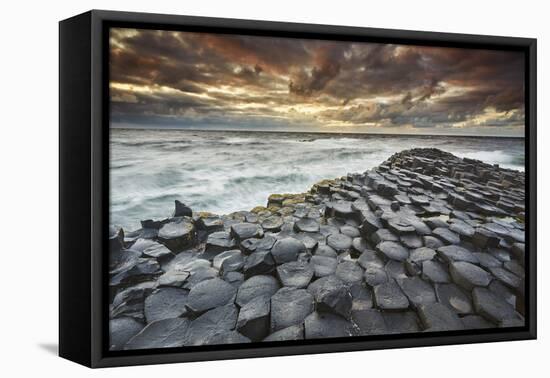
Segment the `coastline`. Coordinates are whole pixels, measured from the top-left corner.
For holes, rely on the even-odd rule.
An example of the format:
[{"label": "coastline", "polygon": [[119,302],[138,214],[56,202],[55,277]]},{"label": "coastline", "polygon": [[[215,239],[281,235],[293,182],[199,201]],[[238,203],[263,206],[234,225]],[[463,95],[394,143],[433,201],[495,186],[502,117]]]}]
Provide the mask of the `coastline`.
[{"label": "coastline", "polygon": [[113,349],[127,349],[282,340],[517,326],[524,325],[524,262],[525,174],[430,148],[407,150],[394,154],[377,167],[362,174],[352,174],[319,182],[307,193],[271,195],[264,206],[224,215],[196,212],[177,200],[173,217],[161,220],[142,220],[142,229],[130,232],[112,226],[110,233],[111,343]]}]

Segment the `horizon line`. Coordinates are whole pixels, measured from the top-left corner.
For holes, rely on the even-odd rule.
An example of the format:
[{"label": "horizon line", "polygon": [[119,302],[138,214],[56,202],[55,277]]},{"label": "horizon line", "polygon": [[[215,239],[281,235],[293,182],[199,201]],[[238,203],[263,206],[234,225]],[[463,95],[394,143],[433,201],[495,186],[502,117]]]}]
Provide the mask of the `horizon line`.
[{"label": "horizon line", "polygon": [[240,129],[198,129],[190,128],[168,127],[138,127],[124,126],[119,127],[110,125],[108,129],[129,130],[156,130],[179,131],[206,132],[241,132],[272,133],[303,134],[323,134],[327,135],[334,134],[362,135],[385,136],[418,136],[451,137],[470,137],[493,138],[525,139],[525,135],[521,135],[517,136],[513,135],[490,135],[468,134],[426,134],[404,133],[387,133],[365,132],[327,131],[288,131],[266,130]]}]

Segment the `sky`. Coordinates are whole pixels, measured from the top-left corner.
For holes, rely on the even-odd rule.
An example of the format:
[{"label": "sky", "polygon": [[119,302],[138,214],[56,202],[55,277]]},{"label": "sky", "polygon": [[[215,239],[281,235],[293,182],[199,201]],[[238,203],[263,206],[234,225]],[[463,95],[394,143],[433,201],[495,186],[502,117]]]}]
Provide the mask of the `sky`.
[{"label": "sky", "polygon": [[235,130],[417,134],[523,136],[525,119],[524,102],[524,56],[519,52],[287,38],[115,28],[110,33],[110,67],[111,127],[130,127]]}]

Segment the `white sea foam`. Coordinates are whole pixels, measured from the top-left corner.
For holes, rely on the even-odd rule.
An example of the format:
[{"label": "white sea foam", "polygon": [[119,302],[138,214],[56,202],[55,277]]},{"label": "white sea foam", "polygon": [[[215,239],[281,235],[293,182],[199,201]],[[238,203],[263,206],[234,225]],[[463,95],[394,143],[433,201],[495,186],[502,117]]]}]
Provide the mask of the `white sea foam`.
[{"label": "white sea foam", "polygon": [[318,180],[342,176],[349,172],[362,172],[381,163],[394,153],[406,149],[417,147],[436,147],[463,157],[468,157],[514,169],[523,170],[524,162],[524,142],[520,139],[433,137],[353,135],[327,135],[279,133],[206,132],[163,130],[130,130],[112,129],[111,134],[111,155],[110,164],[111,194],[110,222],[129,230],[139,228],[139,220],[169,216],[173,208],[173,202],[176,198],[192,207],[196,211],[208,211],[220,214],[241,210],[248,210],[258,205],[265,205],[268,196],[273,193],[305,192]]}]

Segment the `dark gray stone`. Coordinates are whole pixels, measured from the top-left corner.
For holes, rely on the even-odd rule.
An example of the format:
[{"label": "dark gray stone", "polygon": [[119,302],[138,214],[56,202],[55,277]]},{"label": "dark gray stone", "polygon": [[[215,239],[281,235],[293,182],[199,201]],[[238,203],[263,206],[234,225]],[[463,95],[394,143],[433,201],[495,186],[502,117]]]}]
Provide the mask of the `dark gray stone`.
[{"label": "dark gray stone", "polygon": [[185,339],[184,341],[186,346],[206,345],[214,343],[219,334],[233,330],[235,328],[238,316],[238,310],[234,304],[229,304],[215,308],[206,312],[191,322],[185,335]]},{"label": "dark gray stone", "polygon": [[232,285],[221,279],[217,278],[213,278],[197,283],[190,291],[187,300],[187,308],[194,314],[200,314],[213,308],[221,306],[233,301],[233,299],[236,293],[236,289]]},{"label": "dark gray stone", "polygon": [[294,223],[294,229],[298,232],[303,232],[316,233],[320,231],[320,226],[317,220],[312,218],[308,218],[306,217],[300,219]]},{"label": "dark gray stone", "polygon": [[237,271],[243,268],[244,264],[244,258],[240,250],[229,250],[231,251],[226,251],[219,254],[213,259],[213,267],[219,270],[223,273],[233,271]]},{"label": "dark gray stone", "polygon": [[485,268],[497,267],[502,266],[502,262],[496,258],[492,255],[487,253],[474,253],[474,255],[478,261],[480,266],[484,267]]},{"label": "dark gray stone", "polygon": [[458,315],[449,308],[443,304],[437,302],[420,306],[418,311],[419,317],[427,332],[428,331],[439,331],[460,330],[464,329],[464,326]]},{"label": "dark gray stone", "polygon": [[361,282],[363,278],[363,269],[357,264],[353,261],[343,261],[338,264],[336,268],[335,275],[344,282],[348,284],[353,284]]},{"label": "dark gray stone", "polygon": [[305,290],[287,287],[283,287],[276,292],[271,298],[271,330],[274,332],[290,326],[302,323],[307,316],[314,311],[314,303],[313,296]]},{"label": "dark gray stone", "polygon": [[194,245],[196,241],[196,231],[193,222],[187,218],[173,218],[170,222],[165,224],[159,229],[158,236],[158,241],[164,245],[173,252],[179,252]]},{"label": "dark gray stone", "polygon": [[270,335],[263,340],[265,342],[275,341],[300,340],[304,340],[304,326],[302,322],[301,324],[293,325],[275,332]]},{"label": "dark gray stone", "polygon": [[370,266],[365,269],[364,275],[364,279],[367,284],[372,287],[382,284],[387,282],[389,278],[385,270],[376,266]]},{"label": "dark gray stone", "polygon": [[447,270],[443,265],[436,261],[429,260],[422,262],[422,278],[429,281],[433,283],[450,283],[451,279]]},{"label": "dark gray stone", "polygon": [[279,290],[280,286],[276,279],[272,276],[264,275],[257,275],[248,279],[239,287],[235,302],[242,307],[255,298],[263,296],[270,297]]},{"label": "dark gray stone", "polygon": [[463,261],[458,261],[450,264],[450,273],[453,280],[456,284],[469,291],[478,286],[483,287],[488,286],[491,281],[491,277],[489,273],[477,266],[467,262]]},{"label": "dark gray stone", "polygon": [[174,217],[184,217],[182,216],[192,217],[192,212],[191,208],[187,206],[183,203],[177,200],[175,200],[175,206]]},{"label": "dark gray stone", "polygon": [[352,311],[352,322],[356,325],[358,334],[363,336],[388,333],[384,319],[380,311],[372,309],[364,310]]},{"label": "dark gray stone", "polygon": [[417,308],[422,305],[436,302],[436,297],[435,292],[431,284],[422,280],[418,277],[412,277],[408,278],[404,278],[398,279],[396,281],[405,295],[406,295],[410,303],[413,308]]},{"label": "dark gray stone", "polygon": [[327,245],[333,248],[336,252],[341,253],[350,249],[352,246],[353,239],[351,237],[344,234],[332,234],[327,237]]},{"label": "dark gray stone", "polygon": [[462,247],[454,245],[450,245],[448,246],[444,246],[437,249],[437,252],[441,259],[449,264],[456,261],[462,261],[472,263],[478,263],[478,259],[476,257],[473,253],[466,249]]},{"label": "dark gray stone", "polygon": [[399,237],[391,232],[390,230],[386,229],[380,229],[375,232],[371,234],[369,240],[374,244],[378,244],[384,241],[388,241],[397,242],[399,241]]},{"label": "dark gray stone", "polygon": [[188,319],[184,318],[174,318],[170,319],[164,319],[153,322],[149,324],[127,342],[123,349],[129,350],[162,348],[173,347],[179,347],[184,345],[186,340],[186,334],[190,323]]},{"label": "dark gray stone", "polygon": [[277,241],[272,248],[271,253],[274,259],[277,264],[282,264],[287,262],[296,261],[299,253],[306,252],[306,247],[302,241],[292,238],[288,237]]},{"label": "dark gray stone", "polygon": [[185,315],[187,311],[186,308],[188,294],[187,290],[185,290],[173,287],[164,287],[156,290],[144,300],[144,312],[147,323],[163,319],[175,318],[180,317]]},{"label": "dark gray stone", "polygon": [[205,343],[207,345],[220,345],[235,344],[239,344],[250,343],[251,341],[250,339],[244,336],[240,333],[236,331],[225,331],[225,330],[213,334],[209,336]]},{"label": "dark gray stone", "polygon": [[382,310],[386,310],[390,311],[395,310],[406,310],[409,306],[409,301],[408,299],[394,280],[389,280],[388,282],[378,285],[374,287],[374,294],[375,302],[378,308]]},{"label": "dark gray stone", "polygon": [[476,310],[476,312],[495,324],[501,325],[509,319],[517,319],[518,316],[513,307],[504,300],[498,297],[493,293],[487,289],[483,288],[474,288],[472,292],[474,306]]},{"label": "dark gray stone", "polygon": [[308,291],[313,295],[316,305],[317,311],[326,312],[330,312],[349,318],[352,307],[353,298],[348,285],[337,277],[333,276],[329,276],[318,280],[313,284],[308,287]]},{"label": "dark gray stone", "polygon": [[299,288],[305,288],[309,283],[313,277],[314,271],[310,264],[306,262],[296,261],[285,263],[277,267],[277,274],[283,286],[287,286]]},{"label": "dark gray stone", "polygon": [[239,223],[231,225],[231,236],[236,239],[237,242],[241,242],[246,239],[251,238],[261,238],[263,235],[263,230],[261,226],[257,224],[253,223],[249,223],[243,222],[244,223]]},{"label": "dark gray stone", "polygon": [[277,216],[274,215],[267,218],[261,223],[261,225],[264,231],[269,232],[278,232],[280,231],[282,226],[283,226],[283,221],[281,217]]},{"label": "dark gray stone", "polygon": [[425,247],[421,247],[415,249],[410,252],[409,259],[411,262],[418,263],[422,263],[422,262],[431,260],[435,257],[436,253],[433,249]]},{"label": "dark gray stone", "polygon": [[441,247],[444,246],[443,242],[437,238],[432,236],[423,236],[422,238],[425,247],[436,250]]},{"label": "dark gray stone", "polygon": [[377,255],[375,251],[369,250],[365,250],[360,256],[357,261],[358,263],[362,268],[366,269],[370,267],[376,267],[383,268],[385,264],[384,263]]},{"label": "dark gray stone", "polygon": [[415,312],[411,311],[405,311],[401,312],[386,312],[382,313],[387,330],[387,333],[400,334],[408,333],[412,333],[421,331],[420,325],[420,321],[417,316]]},{"label": "dark gray stone", "polygon": [[329,313],[313,312],[305,318],[304,324],[305,334],[305,339],[331,338],[338,337],[347,337],[355,335],[355,332],[352,323],[337,315]]},{"label": "dark gray stone", "polygon": [[473,307],[471,299],[455,284],[437,284],[435,290],[436,288],[436,295],[439,302],[447,306],[452,309],[456,312],[461,315],[469,314],[473,312]]},{"label": "dark gray stone", "polygon": [[109,340],[110,350],[121,350],[127,342],[144,328],[143,324],[130,317],[121,317],[109,321]]},{"label": "dark gray stone", "polygon": [[245,277],[248,278],[257,275],[268,274],[272,272],[275,268],[275,261],[270,251],[259,251],[252,254],[246,258],[244,263],[243,270]]},{"label": "dark gray stone", "polygon": [[481,316],[477,315],[467,315],[461,319],[464,325],[465,329],[478,329],[493,328],[496,326],[495,325],[491,323]]},{"label": "dark gray stone", "polygon": [[315,277],[319,278],[331,275],[335,273],[336,269],[338,263],[336,258],[319,255],[315,255],[311,257],[310,263],[313,269]]},{"label": "dark gray stone", "polygon": [[456,244],[460,243],[460,239],[459,235],[452,231],[448,228],[437,228],[432,231],[432,234],[439,238],[440,239],[446,244]]},{"label": "dark gray stone", "polygon": [[513,289],[518,292],[523,292],[523,280],[519,277],[507,270],[503,268],[497,267],[492,267],[488,269],[497,279],[507,286]]},{"label": "dark gray stone", "polygon": [[204,254],[204,258],[211,259],[221,252],[233,249],[237,246],[235,240],[231,237],[229,232],[223,231],[218,231],[220,232],[215,232],[209,235],[206,242]]},{"label": "dark gray stone", "polygon": [[389,241],[383,241],[376,246],[377,251],[381,253],[385,258],[394,260],[398,261],[402,261],[406,260],[409,256],[408,250],[401,245],[395,242]]},{"label": "dark gray stone", "polygon": [[270,295],[262,295],[251,300],[243,306],[241,307],[237,322],[237,330],[252,341],[260,341],[268,335],[270,330]]}]

